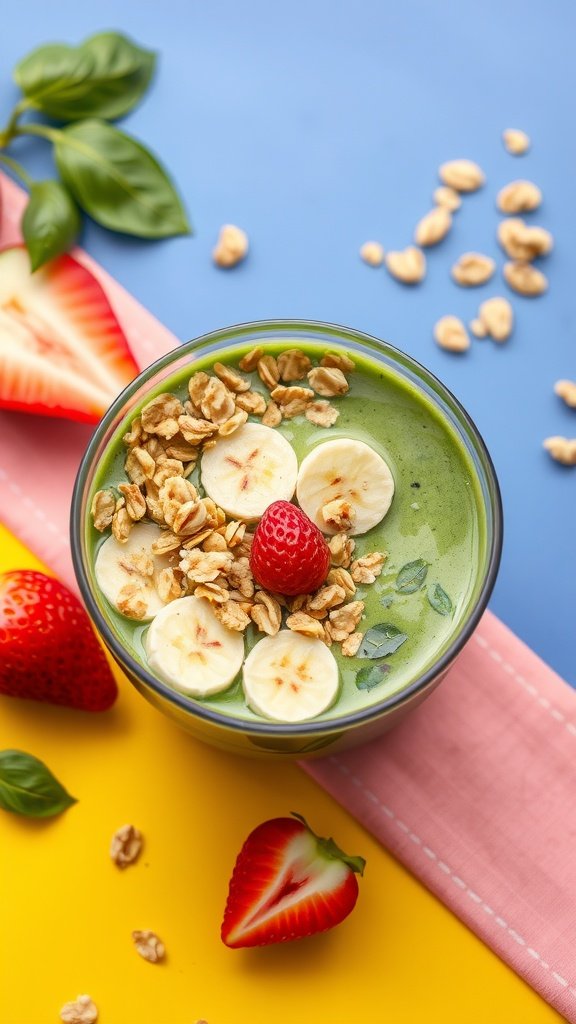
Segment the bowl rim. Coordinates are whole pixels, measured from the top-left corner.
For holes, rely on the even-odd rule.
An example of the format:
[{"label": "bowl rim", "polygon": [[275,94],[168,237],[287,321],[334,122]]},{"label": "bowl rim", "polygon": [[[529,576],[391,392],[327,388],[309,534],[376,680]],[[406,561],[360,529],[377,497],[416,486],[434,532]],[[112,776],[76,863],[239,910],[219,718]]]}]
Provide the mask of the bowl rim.
[{"label": "bowl rim", "polygon": [[[325,321],[290,319],[267,319],[230,325],[201,335],[176,347],[147,366],[127,385],[110,406],[96,427],[80,463],[75,480],[70,511],[70,533],[73,566],[79,587],[90,616],[106,645],[122,667],[158,696],[193,717],[238,733],[268,736],[307,736],[321,734],[340,733],[378,719],[422,693],[445,673],[473,634],[486,607],[497,577],[503,545],[503,513],[501,493],[494,465],[487,447],[474,421],[453,393],[426,367],[404,351],[366,332]],[[404,688],[374,704],[336,719],[319,721],[314,719],[297,723],[260,722],[241,719],[191,700],[148,672],[114,636],[93,595],[82,557],[82,533],[85,524],[81,519],[84,484],[102,434],[123,406],[127,395],[138,389],[142,378],[154,376],[155,372],[169,365],[180,354],[225,339],[234,344],[231,332],[276,331],[336,332],[343,335],[342,344],[347,336],[383,349],[394,361],[396,371],[401,373],[404,363],[422,380],[433,383],[441,395],[452,404],[471,435],[483,462],[488,484],[493,524],[491,541],[484,578],[476,602],[462,628],[436,662]]]}]

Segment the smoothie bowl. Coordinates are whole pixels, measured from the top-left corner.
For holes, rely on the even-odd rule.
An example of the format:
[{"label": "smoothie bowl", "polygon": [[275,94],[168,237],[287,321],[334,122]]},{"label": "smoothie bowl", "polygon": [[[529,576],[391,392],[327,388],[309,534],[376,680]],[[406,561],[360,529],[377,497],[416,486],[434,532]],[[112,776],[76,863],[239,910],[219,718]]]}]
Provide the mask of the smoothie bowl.
[{"label": "smoothie bowl", "polygon": [[219,331],[184,345],[147,368],[119,397],[99,424],[79,470],[72,506],[72,547],[76,573],[89,613],[115,659],[145,698],[202,740],[232,751],[255,755],[312,756],[363,742],[388,729],[438,684],[473,631],[487,603],[498,570],[502,532],[500,496],[492,464],[478,432],[456,399],[423,367],[391,346],[354,331],[325,324],[282,321],[250,324]]}]

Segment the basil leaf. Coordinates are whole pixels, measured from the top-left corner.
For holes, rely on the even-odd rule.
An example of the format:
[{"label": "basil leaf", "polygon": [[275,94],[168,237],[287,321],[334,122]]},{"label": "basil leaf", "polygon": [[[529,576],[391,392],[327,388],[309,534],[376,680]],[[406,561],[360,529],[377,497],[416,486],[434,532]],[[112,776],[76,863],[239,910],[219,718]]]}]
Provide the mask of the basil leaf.
[{"label": "basil leaf", "polygon": [[48,817],[61,813],[77,801],[70,795],[52,774],[45,764],[31,755],[17,750],[0,750],[0,807],[8,811],[31,817],[42,818]]},{"label": "basil leaf", "polygon": [[378,685],[383,681],[384,677],[390,670],[390,666],[386,664],[372,666],[367,666],[359,670],[356,679],[356,685],[358,689],[364,689],[369,691]]},{"label": "basil leaf", "polygon": [[147,238],[161,238],[179,234],[189,233],[190,229],[180,200],[166,172],[147,149],[133,138],[103,121],[91,119],[66,126],[55,133],[55,157],[62,179],[78,203],[95,221],[112,230]]},{"label": "basil leaf", "polygon": [[396,582],[396,588],[398,592],[407,594],[412,593],[419,589],[423,583],[427,575],[428,567],[427,563],[421,558],[405,564],[399,571]]},{"label": "basil leaf", "polygon": [[356,657],[374,659],[393,654],[408,638],[407,634],[401,631],[391,623],[381,623],[367,630]]},{"label": "basil leaf", "polygon": [[380,599],[380,603],[384,608],[388,608],[392,604],[394,599],[392,594],[383,594]]},{"label": "basil leaf", "polygon": [[38,48],[17,65],[14,74],[16,81],[33,107],[55,118],[68,121],[94,116],[111,119],[123,116],[140,100],[148,87],[155,67],[155,54],[138,46],[120,33],[108,32],[93,36],[77,47],[56,44]]},{"label": "basil leaf", "polygon": [[36,183],[31,187],[29,200],[22,219],[22,232],[30,256],[31,268],[33,272],[46,262],[67,251],[73,244],[80,229],[80,218],[78,210],[69,193],[63,185],[56,181],[48,180]]},{"label": "basil leaf", "polygon": [[433,609],[440,614],[445,616],[451,614],[453,607],[451,599],[447,593],[443,589],[439,583],[437,583],[429,588],[427,594],[428,600]]}]

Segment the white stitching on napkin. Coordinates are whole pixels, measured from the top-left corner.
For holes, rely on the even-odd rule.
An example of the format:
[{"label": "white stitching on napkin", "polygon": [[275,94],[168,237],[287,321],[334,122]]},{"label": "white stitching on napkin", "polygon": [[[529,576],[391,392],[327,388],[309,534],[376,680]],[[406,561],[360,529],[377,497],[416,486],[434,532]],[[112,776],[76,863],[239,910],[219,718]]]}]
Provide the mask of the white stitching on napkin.
[{"label": "white stitching on napkin", "polygon": [[536,687],[531,684],[521,675],[517,672],[511,664],[505,661],[500,653],[493,648],[487,640],[476,632],[474,635],[474,639],[481,648],[487,650],[491,658],[501,666],[501,668],[514,678],[529,695],[536,699],[538,704],[547,711],[554,720],[564,725],[568,732],[576,736],[576,726],[572,723],[566,720],[566,716],[560,711],[552,706],[547,698],[540,694]]},{"label": "white stitching on napkin", "polygon": [[15,494],[40,522],[52,533],[56,536],[61,545],[68,545],[68,537],[61,533],[59,529],[46,515],[21,489],[18,485],[8,478],[7,472],[0,468],[0,482],[4,482],[10,491]]},{"label": "white stitching on napkin", "polygon": [[[334,756],[328,759],[363,792],[389,818],[416,844],[420,846],[425,855],[437,865],[443,872],[479,906],[489,915],[494,915],[494,920],[519,945],[525,948],[527,953],[540,964],[542,968],[548,971],[558,984],[567,989],[573,997],[576,997],[576,989],[569,986],[569,982],[555,971],[551,970],[550,964],[545,961],[538,952],[528,945],[525,939],[517,932],[501,916],[495,916],[494,911],[476,892],[468,887],[465,881],[455,874],[449,866],[439,858],[435,851],[423,843],[422,839],[410,830],[406,824],[398,818],[391,808],[381,802],[376,794],[365,786],[360,778],[352,772],[350,768]],[[488,645],[485,641],[480,646]]]}]

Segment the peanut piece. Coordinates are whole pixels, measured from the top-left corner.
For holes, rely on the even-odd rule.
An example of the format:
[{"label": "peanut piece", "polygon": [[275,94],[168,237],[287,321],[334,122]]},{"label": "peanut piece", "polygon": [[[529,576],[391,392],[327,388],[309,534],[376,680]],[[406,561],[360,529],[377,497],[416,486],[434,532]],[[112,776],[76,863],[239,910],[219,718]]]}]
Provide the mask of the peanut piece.
[{"label": "peanut piece", "polygon": [[433,192],[433,200],[436,205],[444,207],[453,213],[460,208],[462,200],[458,192],[453,188],[446,186],[440,186]]},{"label": "peanut piece", "polygon": [[367,241],[360,247],[360,257],[364,262],[373,267],[377,267],[381,266],[384,260],[384,248],[379,242],[373,241]]},{"label": "peanut piece", "polygon": [[529,263],[514,261],[505,264],[503,270],[504,279],[511,289],[525,296],[536,296],[541,294],[547,290],[548,282],[544,274]]},{"label": "peanut piece", "polygon": [[452,224],[452,217],[450,211],[444,206],[437,206],[421,219],[416,227],[414,237],[416,244],[423,247],[427,247],[435,245],[439,242],[446,236],[450,229]]},{"label": "peanut piece", "polygon": [[534,210],[539,207],[542,201],[542,192],[534,183],[524,180],[518,180],[510,183],[502,189],[500,191],[497,196],[497,206],[504,213],[511,214]]},{"label": "peanut piece", "polygon": [[441,318],[436,324],[434,328],[434,337],[438,345],[445,350],[453,352],[465,352],[470,346],[470,340],[465,327],[461,320],[454,316],[449,315]]},{"label": "peanut piece", "polygon": [[494,273],[496,265],[493,259],[482,254],[473,252],[468,252],[459,257],[458,261],[452,266],[452,278],[459,284],[464,287],[474,287],[483,284],[490,279]]},{"label": "peanut piece", "polygon": [[485,329],[485,333],[488,333],[496,342],[503,342],[509,338],[513,328],[513,310],[511,305],[506,298],[498,297],[494,297],[483,302],[479,309],[479,316],[480,322]]},{"label": "peanut piece", "polygon": [[548,438],[543,442],[543,446],[549,453],[553,459],[564,465],[569,466],[576,465],[576,439],[569,439],[559,436],[553,436]]},{"label": "peanut piece", "polygon": [[499,243],[511,259],[528,262],[538,257],[547,255],[553,247],[553,237],[550,232],[543,228],[536,226],[528,226],[519,218],[507,218],[499,224],[497,234]]},{"label": "peanut piece", "polygon": [[425,257],[421,250],[413,246],[409,246],[405,250],[388,252],[385,258],[386,266],[390,274],[398,280],[406,284],[416,284],[421,282],[425,276],[426,272],[426,262]]},{"label": "peanut piece", "polygon": [[213,251],[213,259],[216,265],[222,268],[230,268],[236,265],[244,259],[248,251],[249,245],[248,238],[245,232],[236,225],[226,224],[221,227],[217,243]]},{"label": "peanut piece", "polygon": [[555,393],[571,408],[576,408],[576,382],[564,379],[555,382],[554,389]]},{"label": "peanut piece", "polygon": [[472,161],[464,159],[459,159],[442,164],[439,169],[439,177],[443,183],[458,192],[470,192],[475,191],[483,185],[485,181],[485,176],[482,170],[477,164]]},{"label": "peanut piece", "polygon": [[513,155],[521,155],[527,152],[530,147],[530,138],[524,131],[517,129],[505,129],[502,134],[503,143],[508,152]]}]

